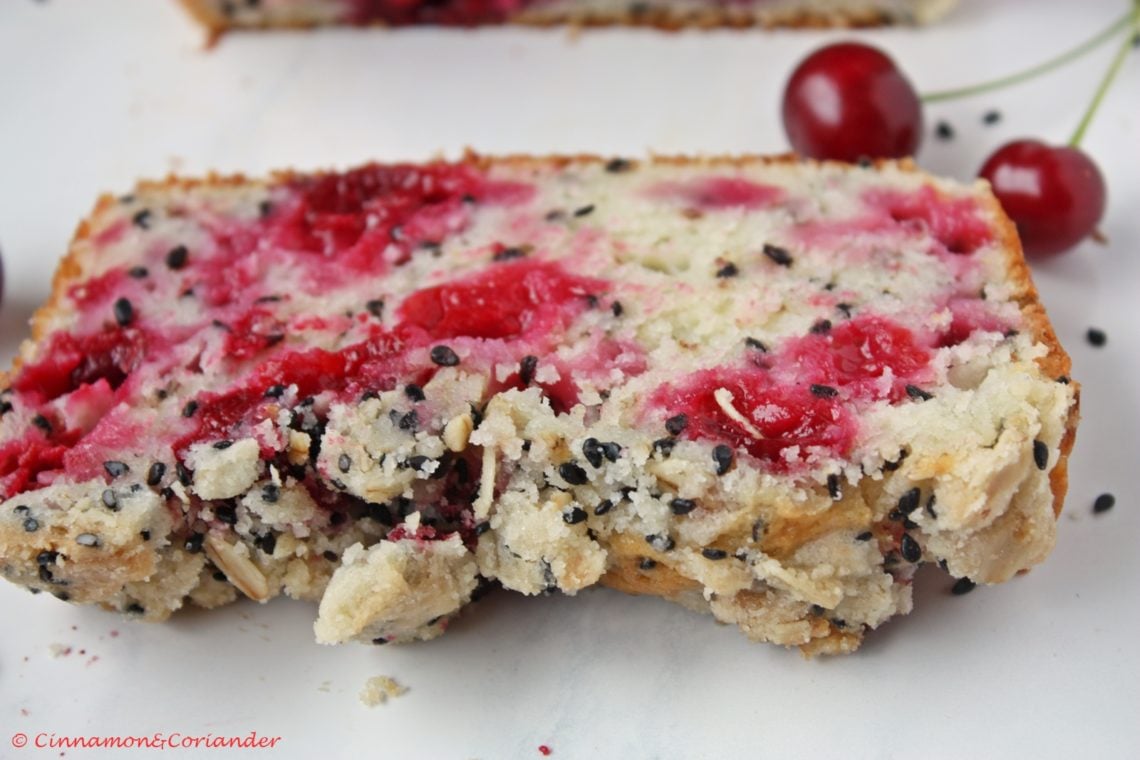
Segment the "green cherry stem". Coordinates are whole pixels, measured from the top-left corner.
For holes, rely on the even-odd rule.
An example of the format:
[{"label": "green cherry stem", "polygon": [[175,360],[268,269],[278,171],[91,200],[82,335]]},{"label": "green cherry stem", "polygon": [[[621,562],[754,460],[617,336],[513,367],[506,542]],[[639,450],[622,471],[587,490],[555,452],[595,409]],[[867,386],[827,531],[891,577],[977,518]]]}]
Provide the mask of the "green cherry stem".
[{"label": "green cherry stem", "polygon": [[1081,44],[1045,62],[1009,75],[971,86],[931,92],[920,95],[920,100],[925,103],[938,102],[980,94],[1017,84],[1060,67],[1095,49],[1118,34],[1123,30],[1134,26],[1134,16],[1137,6],[1135,1],[1131,10],[1115,21],[1107,28]]},{"label": "green cherry stem", "polygon": [[1133,46],[1135,34],[1140,33],[1140,2],[1134,2],[1132,11],[1130,15],[1130,32],[1119,49],[1102,79],[1090,103],[1073,135],[1068,142],[1069,146],[1074,148],[1078,147],[1103,99],[1130,51]]}]

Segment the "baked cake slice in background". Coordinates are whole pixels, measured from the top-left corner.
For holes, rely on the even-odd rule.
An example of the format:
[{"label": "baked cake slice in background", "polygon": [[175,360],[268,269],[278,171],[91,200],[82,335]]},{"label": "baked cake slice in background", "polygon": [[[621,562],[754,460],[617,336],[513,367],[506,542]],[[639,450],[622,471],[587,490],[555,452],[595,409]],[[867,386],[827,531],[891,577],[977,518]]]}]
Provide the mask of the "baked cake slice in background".
[{"label": "baked cake slice in background", "polygon": [[214,33],[234,28],[306,27],[333,24],[367,25],[380,24],[397,26],[420,24],[463,26],[510,23],[543,26],[561,24],[592,25],[639,25],[673,29],[701,27],[871,26],[885,24],[922,24],[937,20],[956,4],[953,0],[637,0],[431,0],[213,0],[181,0],[193,16]]},{"label": "baked cake slice in background", "polygon": [[587,157],[469,157],[454,163],[365,166],[348,172],[145,182],[127,197],[104,197],[80,229],[0,395],[0,567],[8,580],[64,598],[158,621],[188,602],[208,608],[246,597],[320,600],[317,640],[386,642],[434,636],[489,581],[528,594],[577,591],[596,584],[668,598],[737,625],[750,637],[819,652],[851,651],[867,630],[910,608],[913,570],[928,561],[980,583],[999,583],[1043,560],[1052,547],[1077,416],[1077,385],[1036,296],[1012,226],[982,183],[969,187],[933,178],[902,162],[863,167],[759,158],[604,160]]}]

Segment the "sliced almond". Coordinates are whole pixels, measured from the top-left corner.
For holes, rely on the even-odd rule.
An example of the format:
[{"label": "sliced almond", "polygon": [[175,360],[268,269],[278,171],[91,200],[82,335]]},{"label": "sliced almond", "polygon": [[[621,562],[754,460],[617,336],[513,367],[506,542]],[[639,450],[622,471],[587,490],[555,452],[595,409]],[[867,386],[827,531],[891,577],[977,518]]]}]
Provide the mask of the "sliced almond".
[{"label": "sliced almond", "polygon": [[209,558],[226,576],[228,580],[246,596],[258,602],[266,601],[269,597],[269,588],[267,580],[264,575],[253,562],[234,545],[215,535],[207,534],[205,541],[205,550]]},{"label": "sliced almond", "polygon": [[733,404],[734,400],[734,396],[732,392],[725,388],[719,388],[714,391],[714,399],[723,412],[731,419],[743,428],[749,435],[758,440],[763,440],[764,436],[759,429],[754,426]]},{"label": "sliced almond", "polygon": [[442,435],[443,440],[448,449],[456,453],[462,452],[466,449],[474,426],[472,417],[470,413],[464,413],[451,419],[444,428]]}]

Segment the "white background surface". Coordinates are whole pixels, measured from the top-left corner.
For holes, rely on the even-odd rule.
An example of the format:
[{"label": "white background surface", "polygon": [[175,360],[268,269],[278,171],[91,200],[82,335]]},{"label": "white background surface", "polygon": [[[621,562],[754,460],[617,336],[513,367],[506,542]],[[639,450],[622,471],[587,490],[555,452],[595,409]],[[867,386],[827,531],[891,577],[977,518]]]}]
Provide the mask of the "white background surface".
[{"label": "white background surface", "polygon": [[[538,745],[550,745],[554,758],[1012,758],[1140,757],[1140,512],[1137,508],[1140,340],[1136,311],[1140,281],[1140,55],[1132,55],[1085,143],[1105,172],[1109,189],[1105,247],[1090,243],[1033,270],[1084,392],[1084,417],[1072,463],[1070,493],[1053,557],[1026,577],[959,598],[948,596],[949,580],[935,569],[920,575],[914,613],[875,632],[856,656],[805,663],[797,653],[748,643],[737,631],[664,602],[597,590],[572,599],[496,595],[469,609],[441,640],[398,648],[321,648],[311,642],[312,607],[287,600],[183,614],[164,626],[136,624],[0,584],[0,757],[57,757],[60,751],[11,748],[11,734],[258,734],[283,737],[269,757],[539,758]],[[417,159],[470,146],[486,152],[775,152],[787,149],[778,120],[779,93],[794,62],[811,49],[844,33],[826,32],[660,34],[646,31],[533,31],[358,30],[231,36],[210,52],[172,0],[4,0],[0,5],[0,236],[8,282],[0,318],[4,357],[10,356],[77,222],[102,191],[125,192],[140,175],[352,165],[368,159]],[[968,83],[1040,60],[1107,25],[1127,3],[966,0],[956,14],[936,28],[858,33],[890,50],[921,91]],[[945,117],[958,133],[949,144],[927,138],[919,162],[938,172],[967,179],[997,144],[1025,134],[1061,142],[1068,137],[1112,52],[1110,45],[1072,66],[1014,90],[928,108],[928,126]],[[356,697],[368,676],[392,674],[412,691],[384,707],[364,708]],[[1093,517],[1090,502],[1104,490],[1118,496],[1114,511]],[[1108,347],[1092,349],[1082,337],[1091,324],[1108,330]],[[998,126],[982,126],[981,114],[996,106],[1004,116]],[[68,749],[66,757],[106,757],[112,752]],[[73,654],[54,658],[52,643],[71,645]]]}]

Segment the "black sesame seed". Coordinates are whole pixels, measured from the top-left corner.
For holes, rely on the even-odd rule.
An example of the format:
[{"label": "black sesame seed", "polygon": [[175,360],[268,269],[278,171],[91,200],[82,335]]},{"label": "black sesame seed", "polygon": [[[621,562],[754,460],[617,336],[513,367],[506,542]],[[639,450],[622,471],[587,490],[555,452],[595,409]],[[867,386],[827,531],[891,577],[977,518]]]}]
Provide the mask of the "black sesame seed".
[{"label": "black sesame seed", "polygon": [[527,355],[520,360],[519,379],[520,383],[524,386],[528,386],[533,382],[538,363],[538,357],[533,355]]},{"label": "black sesame seed", "polygon": [[571,485],[585,485],[589,479],[585,470],[580,466],[573,462],[564,462],[559,467],[559,473],[562,478]]},{"label": "black sesame seed", "polygon": [[645,571],[652,570],[657,566],[657,562],[651,558],[644,557],[639,560],[638,566],[640,570]]},{"label": "black sesame seed", "polygon": [[401,430],[410,431],[414,431],[418,429],[419,423],[418,413],[413,409],[402,415],[398,419],[397,425]]},{"label": "black sesame seed", "polygon": [[694,510],[697,506],[695,501],[691,499],[681,498],[674,498],[670,503],[670,508],[673,514],[679,516],[688,514]]},{"label": "black sesame seed", "polygon": [[617,462],[620,456],[622,448],[617,442],[601,442],[601,446],[604,457],[611,462]]},{"label": "black sesame seed", "polygon": [[939,140],[948,141],[953,139],[955,134],[951,125],[945,121],[939,121],[936,126],[935,133]]},{"label": "black sesame seed", "polygon": [[166,465],[162,462],[155,461],[149,468],[146,481],[148,486],[155,486],[159,485],[166,472]]},{"label": "black sesame seed", "polygon": [[103,466],[108,475],[112,478],[117,478],[129,472],[129,467],[121,461],[110,460],[104,462]]},{"label": "black sesame seed", "polygon": [[136,266],[128,269],[128,275],[135,279],[141,279],[146,277],[150,274],[148,270],[145,266]]},{"label": "black sesame seed", "polygon": [[19,505],[13,508],[13,512],[18,515],[25,515],[30,513],[30,508],[25,505]]},{"label": "black sesame seed", "polygon": [[416,471],[421,471],[426,464],[430,461],[430,458],[424,455],[415,455],[407,459],[407,466]]},{"label": "black sesame seed", "polygon": [[656,550],[662,552],[667,552],[675,549],[675,541],[669,536],[665,534],[650,534],[645,536],[645,540]]},{"label": "black sesame seed", "polygon": [[662,457],[668,458],[671,454],[676,444],[676,440],[672,438],[662,438],[653,442],[653,449],[661,453]]},{"label": "black sesame seed", "polygon": [[739,275],[739,269],[736,264],[729,262],[719,269],[716,273],[716,278],[731,278]]},{"label": "black sesame seed", "polygon": [[423,402],[426,398],[423,390],[418,384],[407,384],[404,388],[404,395],[414,402]]},{"label": "black sesame seed", "polygon": [[585,510],[579,507],[575,507],[570,510],[563,513],[562,516],[564,522],[571,525],[580,523],[586,520],[588,516]]},{"label": "black sesame seed", "polygon": [[181,462],[176,462],[175,465],[177,477],[180,483],[185,486],[189,486],[192,481],[192,472]]},{"label": "black sesame seed", "polygon": [[595,206],[592,204],[588,204],[577,209],[572,213],[576,217],[583,217],[590,214],[595,210]]},{"label": "black sesame seed", "polygon": [[526,257],[527,253],[527,249],[522,247],[507,247],[498,251],[493,255],[492,260],[498,262],[522,258]]},{"label": "black sesame seed", "polygon": [[904,515],[909,515],[917,509],[920,503],[921,495],[920,489],[916,487],[909,490],[902,495],[899,500],[897,506],[898,511]]},{"label": "black sesame seed", "polygon": [[134,214],[132,217],[132,223],[136,226],[143,229],[149,228],[152,212],[148,209],[142,209]]},{"label": "black sesame seed", "polygon": [[865,531],[856,535],[855,540],[858,541],[863,542],[871,540],[873,537],[873,533],[870,531]]},{"label": "black sesame seed", "polygon": [[330,562],[335,562],[339,560],[339,555],[337,555],[335,551],[327,550],[322,553],[323,558]]},{"label": "black sesame seed", "polygon": [[214,512],[217,519],[222,522],[229,525],[235,525],[237,521],[236,508],[230,504],[224,504],[215,507]]},{"label": "black sesame seed", "polygon": [[827,486],[829,494],[833,501],[837,501],[842,498],[842,494],[840,478],[837,474],[833,473],[827,476]]},{"label": "black sesame seed", "polygon": [[46,434],[50,435],[53,430],[51,423],[43,414],[36,414],[32,419],[32,424],[41,430]]},{"label": "black sesame seed", "polygon": [[1056,382],[1067,385],[1070,384],[1071,380],[1068,375],[1062,375],[1056,378]]},{"label": "black sesame seed", "polygon": [[726,474],[732,467],[734,460],[734,455],[733,450],[730,446],[723,444],[719,444],[712,450],[712,457],[716,465],[716,473],[718,476]]},{"label": "black sesame seed", "polygon": [[475,525],[474,529],[474,533],[477,537],[487,532],[491,528],[489,521],[484,521]]},{"label": "black sesame seed", "polygon": [[725,559],[728,553],[724,550],[711,547],[707,547],[702,550],[702,556],[710,560],[718,560]]},{"label": "black sesame seed", "polygon": [[590,437],[585,440],[582,445],[582,452],[587,461],[595,468],[600,468],[603,463],[603,453],[601,445],[597,438]]},{"label": "black sesame seed", "polygon": [[919,543],[908,533],[904,533],[900,542],[900,553],[903,559],[911,563],[916,563],[922,559],[922,549]]},{"label": "black sesame seed", "polygon": [[757,339],[748,336],[745,340],[746,346],[765,354],[768,350],[768,347],[764,343]]},{"label": "black sesame seed", "polygon": [[1103,347],[1107,342],[1107,335],[1103,330],[1096,328],[1089,328],[1086,334],[1087,341],[1094,347]]},{"label": "black sesame seed", "polygon": [[1048,465],[1049,459],[1049,450],[1047,444],[1040,440],[1034,440],[1033,445],[1033,456],[1035,464],[1039,470],[1045,470]]},{"label": "black sesame seed", "polygon": [[268,555],[272,555],[275,551],[277,538],[275,533],[270,532],[258,537],[255,540],[255,544],[263,552]]},{"label": "black sesame seed", "polygon": [[667,419],[665,423],[665,428],[670,434],[675,436],[684,431],[688,423],[688,417],[684,414],[679,414]]},{"label": "black sesame seed", "polygon": [[145,541],[149,541],[151,537],[151,534],[149,530],[141,530],[139,536]]},{"label": "black sesame seed", "polygon": [[614,506],[613,501],[609,499],[605,499],[598,504],[594,509],[594,515],[599,516],[607,514]]},{"label": "black sesame seed", "polygon": [[933,519],[937,519],[937,513],[935,509],[936,497],[935,493],[932,492],[926,501],[925,508],[926,513]]},{"label": "black sesame seed", "polygon": [[189,553],[197,553],[201,551],[205,537],[201,534],[195,533],[188,538],[185,542],[184,547]]},{"label": "black sesame seed", "polygon": [[924,401],[932,399],[934,395],[914,385],[909,384],[905,386],[905,391],[910,398],[915,400]]},{"label": "black sesame seed", "polygon": [[896,471],[909,454],[909,450],[901,449],[897,459],[893,461],[886,461],[883,465],[883,470],[889,472]]},{"label": "black sesame seed", "polygon": [[459,365],[460,361],[458,356],[449,346],[443,345],[437,345],[432,348],[430,354],[431,361],[437,365],[448,367]]},{"label": "black sesame seed", "polygon": [[352,463],[351,457],[347,454],[343,453],[338,456],[338,468],[342,473],[346,473],[350,470]]},{"label": "black sesame seed", "polygon": [[264,396],[270,398],[279,398],[284,394],[286,389],[284,385],[279,384],[275,384],[268,387],[264,392]]},{"label": "black sesame seed", "polygon": [[40,523],[34,518],[28,517],[23,520],[23,527],[26,532],[36,532],[40,527]]},{"label": "black sesame seed", "polygon": [[762,518],[754,521],[751,527],[750,535],[753,542],[759,542],[765,533],[766,527],[764,520]]},{"label": "black sesame seed", "polygon": [[233,441],[230,439],[222,439],[217,441],[212,444],[212,448],[216,450],[225,450],[229,448],[233,445]]},{"label": "black sesame seed", "polygon": [[262,488],[261,493],[262,502],[271,503],[275,503],[279,500],[280,490],[276,484],[267,484]]},{"label": "black sesame seed", "polygon": [[192,417],[195,414],[199,407],[199,402],[195,400],[190,400],[184,406],[181,413],[183,417],[188,418]]},{"label": "black sesame seed", "polygon": [[119,511],[119,504],[116,495],[112,489],[105,489],[101,495],[101,500],[104,506],[113,511]]},{"label": "black sesame seed", "polygon": [[1114,496],[1109,493],[1105,493],[1098,496],[1095,500],[1093,506],[1093,512],[1096,514],[1100,514],[1111,510],[1114,506],[1116,501]]},{"label": "black sesame seed", "polygon": [[632,166],[631,162],[622,158],[614,158],[605,163],[605,171],[611,173],[621,173],[629,170]]},{"label": "black sesame seed", "polygon": [[615,301],[611,305],[611,311],[614,317],[621,317],[624,312],[624,308],[620,301]]},{"label": "black sesame seed", "polygon": [[134,310],[130,301],[126,297],[121,297],[113,303],[113,314],[116,322],[119,326],[126,327],[134,320]]},{"label": "black sesame seed", "polygon": [[383,299],[371,299],[366,302],[366,309],[371,315],[377,319],[381,320],[385,303]]},{"label": "black sesame seed", "polygon": [[166,255],[165,260],[167,267],[173,270],[180,270],[187,264],[189,252],[185,245],[178,245],[170,250]]},{"label": "black sesame seed", "polygon": [[995,109],[992,109],[985,112],[982,118],[983,123],[986,125],[992,125],[997,123],[1001,120],[1002,116],[1001,112]]},{"label": "black sesame seed", "polygon": [[793,258],[787,250],[781,247],[769,244],[765,244],[763,248],[763,253],[772,261],[779,266],[790,267],[793,262]]},{"label": "black sesame seed", "polygon": [[956,596],[966,594],[974,590],[977,584],[968,578],[964,577],[963,578],[957,579],[951,588],[951,593]]},{"label": "black sesame seed", "polygon": [[831,330],[832,324],[830,320],[822,319],[814,323],[810,329],[811,334],[826,334]]},{"label": "black sesame seed", "polygon": [[838,390],[831,386],[820,384],[812,384],[810,387],[810,392],[815,396],[821,398],[835,398],[838,394]]}]

